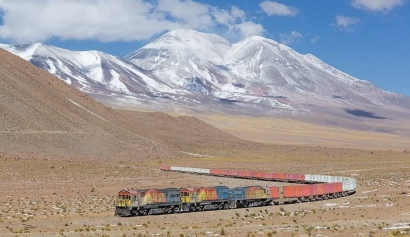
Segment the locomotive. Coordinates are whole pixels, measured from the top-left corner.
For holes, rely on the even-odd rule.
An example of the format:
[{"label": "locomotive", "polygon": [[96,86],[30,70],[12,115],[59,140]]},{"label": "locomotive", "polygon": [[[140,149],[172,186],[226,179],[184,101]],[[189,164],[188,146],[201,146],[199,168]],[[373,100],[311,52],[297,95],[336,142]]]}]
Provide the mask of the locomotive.
[{"label": "locomotive", "polygon": [[237,187],[231,189],[226,186],[203,187],[193,188],[173,188],[159,189],[137,190],[133,189],[129,190],[123,190],[119,192],[116,205],[115,215],[124,216],[132,216],[176,213],[226,209],[272,205],[276,204],[275,199],[279,198],[279,187],[273,186],[266,189],[258,185],[253,186]]}]

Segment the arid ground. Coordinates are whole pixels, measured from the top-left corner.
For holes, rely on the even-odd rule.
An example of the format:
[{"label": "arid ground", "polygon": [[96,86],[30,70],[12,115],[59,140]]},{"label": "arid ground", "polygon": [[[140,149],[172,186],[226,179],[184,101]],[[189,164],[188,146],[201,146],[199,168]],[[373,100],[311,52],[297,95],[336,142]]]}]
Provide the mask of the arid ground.
[{"label": "arid ground", "polygon": [[[410,153],[406,150],[407,138],[371,132],[358,132],[288,121],[213,115],[202,120],[189,116],[176,117],[160,113],[148,113],[110,109],[23,60],[1,50],[0,52],[0,236],[245,236],[375,236],[406,235],[410,227]],[[348,197],[312,203],[196,213],[123,218],[114,215],[114,203],[117,192],[124,188],[175,187],[218,185],[236,186],[251,184],[270,185],[265,182],[163,172],[157,168],[161,165],[169,165],[309,173],[352,176],[358,179],[357,194]],[[242,140],[233,135],[251,140]],[[219,128],[208,125],[204,120]]]},{"label": "arid ground", "polygon": [[[351,236],[355,235],[376,236],[388,236],[395,231],[404,231],[410,227],[410,155],[406,153],[299,147],[282,147],[274,152],[266,148],[257,152],[239,151],[231,157],[197,156],[186,158],[153,159],[141,162],[136,161],[116,162],[94,162],[80,161],[76,159],[52,160],[37,158],[1,158],[1,189],[0,236],[57,236],[116,236],[131,235],[150,236],[154,235],[167,236],[215,236],[223,231],[228,236],[273,236]],[[253,184],[269,185],[268,182],[201,176],[186,174],[163,172],[157,168],[162,164],[169,164],[202,167],[216,167],[261,170],[273,170],[353,176],[358,179],[358,189],[355,195],[338,199],[300,204],[196,213],[125,218],[113,216],[115,195],[121,188],[175,187],[219,185],[235,186]],[[206,150],[202,150],[202,154],[206,154]]]}]

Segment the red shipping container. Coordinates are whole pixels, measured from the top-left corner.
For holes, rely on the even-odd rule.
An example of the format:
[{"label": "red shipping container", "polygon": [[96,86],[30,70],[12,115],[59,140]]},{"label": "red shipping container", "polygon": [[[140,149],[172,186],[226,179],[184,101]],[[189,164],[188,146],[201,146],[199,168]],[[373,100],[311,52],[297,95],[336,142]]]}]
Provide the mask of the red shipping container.
[{"label": "red shipping container", "polygon": [[336,183],[335,184],[335,193],[339,193],[343,191],[343,183],[342,182],[338,182]]},{"label": "red shipping container", "polygon": [[311,184],[313,185],[308,185],[310,188],[310,192],[311,196],[315,196],[318,195],[318,189],[316,184]]},{"label": "red shipping container", "polygon": [[218,169],[210,169],[210,174],[214,175],[218,175],[219,173],[218,174]]},{"label": "red shipping container", "polygon": [[163,170],[171,170],[171,166],[161,166],[160,169]]},{"label": "red shipping container", "polygon": [[288,173],[285,174],[286,180],[294,180],[295,179],[294,174]]},{"label": "red shipping container", "polygon": [[238,171],[237,174],[237,176],[242,178],[243,177],[247,177],[245,175],[245,171]]},{"label": "red shipping container", "polygon": [[323,186],[325,187],[325,194],[329,194],[334,193],[334,183],[327,183]]},{"label": "red shipping container", "polygon": [[278,180],[286,180],[286,173],[277,173],[278,175]]},{"label": "red shipping container", "polygon": [[285,198],[291,198],[295,197],[295,186],[284,186],[283,189],[283,194]]},{"label": "red shipping container", "polygon": [[269,180],[271,179],[271,173],[263,172],[263,178]]},{"label": "red shipping container", "polygon": [[332,188],[331,183],[325,183],[323,184],[324,190],[324,194],[328,194],[332,192]]},{"label": "red shipping container", "polygon": [[271,175],[272,179],[278,180],[279,178],[279,174],[277,173],[272,173]]},{"label": "red shipping container", "polygon": [[256,176],[256,172],[252,171],[250,173],[250,177],[255,178]]},{"label": "red shipping container", "polygon": [[304,181],[305,179],[303,174],[294,174],[294,181]]},{"label": "red shipping container", "polygon": [[260,178],[264,178],[264,172],[257,172],[257,176],[255,177]]},{"label": "red shipping container", "polygon": [[311,189],[310,185],[303,185],[302,188],[302,195],[303,197],[307,197],[311,196]]},{"label": "red shipping container", "polygon": [[302,197],[303,196],[302,191],[302,186],[298,185],[300,186],[294,186],[295,188],[295,197]]},{"label": "red shipping container", "polygon": [[258,172],[256,170],[254,173],[253,171],[253,176],[251,177],[255,178],[258,178]]},{"label": "red shipping container", "polygon": [[324,186],[323,182],[322,184],[316,184],[317,186],[317,195],[321,195],[325,194]]},{"label": "red shipping container", "polygon": [[271,186],[269,187],[270,191],[270,197],[274,199],[278,199],[279,197],[279,187],[275,186]]}]

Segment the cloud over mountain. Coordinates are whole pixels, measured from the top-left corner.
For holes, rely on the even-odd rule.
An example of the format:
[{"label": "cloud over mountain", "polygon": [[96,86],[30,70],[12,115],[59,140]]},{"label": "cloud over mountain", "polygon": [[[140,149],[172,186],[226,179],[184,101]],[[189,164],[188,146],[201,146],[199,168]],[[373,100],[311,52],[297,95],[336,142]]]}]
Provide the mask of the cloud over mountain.
[{"label": "cloud over mountain", "polygon": [[225,9],[191,0],[162,0],[150,2],[141,0],[99,0],[83,1],[79,0],[67,1],[63,0],[17,1],[0,0],[0,9],[3,14],[3,24],[0,28],[0,38],[7,39],[16,43],[26,43],[44,41],[54,38],[65,40],[97,40],[103,42],[140,40],[147,40],[156,34],[175,29],[187,28],[205,31],[210,31],[218,27],[225,27],[243,37],[261,34],[264,30],[262,25],[251,21],[244,11],[235,6],[230,6]]}]

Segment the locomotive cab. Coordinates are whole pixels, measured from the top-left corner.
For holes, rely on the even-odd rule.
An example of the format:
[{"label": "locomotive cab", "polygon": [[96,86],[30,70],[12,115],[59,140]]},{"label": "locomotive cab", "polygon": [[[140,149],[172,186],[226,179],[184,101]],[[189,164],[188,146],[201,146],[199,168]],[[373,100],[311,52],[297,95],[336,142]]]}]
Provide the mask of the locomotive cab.
[{"label": "locomotive cab", "polygon": [[188,188],[181,190],[180,199],[181,199],[181,203],[195,203],[199,200],[197,200],[198,196],[197,194],[197,190],[193,188]]},{"label": "locomotive cab", "polygon": [[123,190],[118,193],[118,194],[116,202],[116,209],[115,214],[118,215],[123,216],[127,216],[131,215],[131,211],[134,207],[138,207],[139,205],[139,199],[140,191],[138,190]]}]

